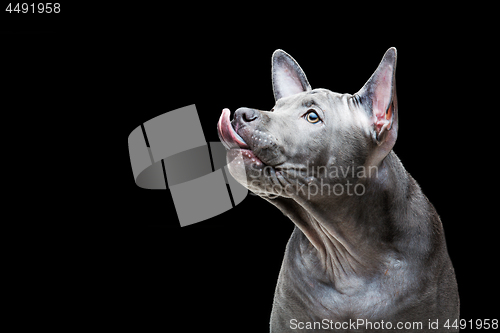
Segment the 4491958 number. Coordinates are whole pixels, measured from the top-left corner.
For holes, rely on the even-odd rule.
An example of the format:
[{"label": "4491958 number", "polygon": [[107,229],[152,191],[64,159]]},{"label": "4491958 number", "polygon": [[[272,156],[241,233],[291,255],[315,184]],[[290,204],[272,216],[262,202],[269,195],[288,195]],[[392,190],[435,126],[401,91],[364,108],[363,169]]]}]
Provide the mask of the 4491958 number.
[{"label": "4491958 number", "polygon": [[12,13],[48,13],[46,14],[55,13],[60,13],[61,9],[60,3],[17,3],[15,4],[9,3],[5,11]]},{"label": "4491958 number", "polygon": [[451,321],[448,319],[443,326],[448,329],[459,329],[457,328],[464,329],[468,328],[471,329],[492,329],[496,330],[499,326],[499,319],[477,319],[475,320],[471,319],[469,320],[463,319]]}]

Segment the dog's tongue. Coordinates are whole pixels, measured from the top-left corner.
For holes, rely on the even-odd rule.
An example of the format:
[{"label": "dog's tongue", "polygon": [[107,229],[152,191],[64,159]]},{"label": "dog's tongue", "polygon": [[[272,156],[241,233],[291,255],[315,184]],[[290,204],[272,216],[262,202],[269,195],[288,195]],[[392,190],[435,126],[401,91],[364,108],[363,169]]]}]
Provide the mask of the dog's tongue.
[{"label": "dog's tongue", "polygon": [[226,108],[223,110],[217,126],[218,130],[219,137],[224,146],[228,149],[233,148],[248,148],[248,146],[244,140],[237,134],[231,124],[230,119],[230,110]]}]

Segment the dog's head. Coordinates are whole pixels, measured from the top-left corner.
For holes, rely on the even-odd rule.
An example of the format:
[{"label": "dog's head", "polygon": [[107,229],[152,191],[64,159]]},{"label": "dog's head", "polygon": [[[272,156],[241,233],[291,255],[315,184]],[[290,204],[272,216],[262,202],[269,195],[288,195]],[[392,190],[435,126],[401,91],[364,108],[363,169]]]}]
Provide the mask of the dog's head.
[{"label": "dog's head", "polygon": [[336,93],[326,89],[312,89],[302,69],[294,59],[282,50],[275,50],[272,59],[272,74],[273,88],[276,104],[269,112],[247,108],[237,109],[231,122],[229,109],[224,109],[218,123],[219,138],[228,150],[229,169],[233,177],[253,192],[262,196],[274,196],[293,197],[299,195],[312,196],[311,191],[316,190],[315,195],[348,195],[350,190],[353,194],[359,180],[375,176],[379,165],[391,150],[397,137],[397,105],[395,83],[396,49],[391,47],[385,54],[378,68],[359,92],[353,95]]}]

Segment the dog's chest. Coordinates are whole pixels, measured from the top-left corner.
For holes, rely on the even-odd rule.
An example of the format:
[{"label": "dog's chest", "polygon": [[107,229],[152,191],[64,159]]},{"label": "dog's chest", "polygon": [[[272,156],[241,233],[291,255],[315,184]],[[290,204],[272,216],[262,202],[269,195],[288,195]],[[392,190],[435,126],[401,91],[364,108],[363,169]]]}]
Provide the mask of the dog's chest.
[{"label": "dog's chest", "polygon": [[[325,319],[336,321],[343,321],[351,319],[364,319],[375,320],[396,315],[393,311],[398,308],[397,303],[401,304],[402,298],[408,298],[408,282],[411,280],[408,275],[408,268],[404,262],[388,257],[387,264],[387,270],[376,277],[369,280],[363,277],[350,276],[342,280],[330,282],[322,278],[318,279],[319,273],[301,268],[297,265],[291,265],[280,273],[276,297],[279,304],[284,306],[275,311],[281,311],[286,318],[302,317],[303,320],[321,321]],[[305,261],[301,259],[295,258],[294,262]]]},{"label": "dog's chest", "polygon": [[[348,292],[342,293],[332,286],[321,284],[316,285],[309,283],[309,288],[303,288],[301,292],[307,292],[300,297],[308,298],[303,304],[308,308],[307,312],[318,320],[328,319],[335,321],[342,321],[352,319],[373,319],[387,316],[388,309],[392,308],[398,297],[398,292],[393,290],[389,291],[377,281],[367,285],[360,285],[358,290],[353,289]],[[357,283],[353,281],[353,286]]]}]

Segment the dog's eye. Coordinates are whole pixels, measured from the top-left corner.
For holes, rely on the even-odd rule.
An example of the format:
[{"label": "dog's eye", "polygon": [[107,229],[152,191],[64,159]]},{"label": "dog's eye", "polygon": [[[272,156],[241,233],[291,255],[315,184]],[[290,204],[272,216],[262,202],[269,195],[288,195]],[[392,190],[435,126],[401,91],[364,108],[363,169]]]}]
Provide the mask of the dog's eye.
[{"label": "dog's eye", "polygon": [[317,123],[321,121],[321,120],[318,115],[315,111],[311,111],[307,113],[305,117],[308,122],[313,123]]}]

